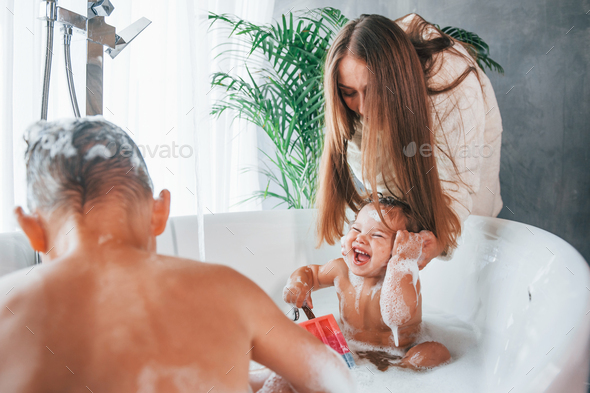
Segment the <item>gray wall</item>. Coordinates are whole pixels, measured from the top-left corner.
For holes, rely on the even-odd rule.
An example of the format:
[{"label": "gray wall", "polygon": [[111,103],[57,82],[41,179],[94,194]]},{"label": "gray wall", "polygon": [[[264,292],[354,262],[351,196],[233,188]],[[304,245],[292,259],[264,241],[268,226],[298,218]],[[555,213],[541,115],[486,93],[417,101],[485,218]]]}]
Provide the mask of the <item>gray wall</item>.
[{"label": "gray wall", "polygon": [[379,14],[395,19],[414,11],[430,22],[445,26],[457,26],[476,33],[490,45],[491,55],[505,69],[505,75],[487,72],[495,90],[503,121],[503,136],[501,158],[501,193],[505,206],[498,217],[530,224],[556,234],[571,244],[590,262],[590,81],[588,77],[590,56],[590,0],[526,0],[518,1],[444,0],[402,1],[388,0],[319,0],[313,1],[276,0],[273,18],[278,20],[294,6],[294,10],[329,6],[338,8],[349,18],[355,18],[362,14]]}]

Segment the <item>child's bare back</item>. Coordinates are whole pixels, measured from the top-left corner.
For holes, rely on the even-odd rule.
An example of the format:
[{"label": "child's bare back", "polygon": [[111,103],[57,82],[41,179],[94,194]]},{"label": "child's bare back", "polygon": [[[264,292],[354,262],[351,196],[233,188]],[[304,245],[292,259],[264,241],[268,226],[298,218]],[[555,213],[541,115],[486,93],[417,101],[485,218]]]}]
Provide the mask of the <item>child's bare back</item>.
[{"label": "child's bare back", "polygon": [[450,355],[443,345],[433,342],[415,344],[421,329],[422,309],[417,262],[421,252],[422,243],[420,234],[408,232],[406,222],[401,212],[391,207],[381,206],[383,215],[388,218],[393,231],[383,225],[376,211],[369,204],[361,209],[349,232],[343,240],[345,258],[335,259],[324,265],[310,265],[296,270],[292,275],[284,292],[284,300],[301,307],[305,301],[312,308],[311,291],[332,285],[336,287],[340,308],[340,314],[345,333],[350,338],[374,346],[390,348],[396,347],[408,352],[398,365],[417,369],[434,367],[450,360]]},{"label": "child's bare back", "polygon": [[[249,392],[249,365],[251,359],[276,372],[284,385],[291,385],[298,391],[354,392],[354,385],[346,364],[320,341],[288,319],[264,292],[250,280],[228,267],[156,254],[156,237],[164,231],[170,209],[170,193],[164,189],[155,199],[150,178],[138,148],[122,130],[98,117],[59,122],[41,122],[29,135],[27,152],[28,214],[20,207],[15,210],[16,217],[34,249],[42,255],[43,263],[0,278],[0,368],[0,392],[131,392]],[[106,146],[115,146],[118,151],[132,151],[133,155],[110,154]],[[335,381],[322,378],[324,374],[338,376]]]},{"label": "child's bare back", "polygon": [[[0,347],[2,352],[13,354],[0,369],[2,391],[39,391],[46,387],[59,391],[124,391],[184,391],[188,389],[206,391],[215,386],[221,391],[248,392],[249,359],[257,357],[274,338],[260,339],[279,320],[251,318],[247,313],[256,313],[249,303],[237,301],[242,295],[270,306],[268,301],[251,282],[228,268],[144,252],[128,250],[112,251],[102,249],[76,254],[37,266],[30,273],[20,271],[0,280],[0,288],[6,293],[12,288],[0,311]],[[247,354],[254,341],[258,345]]]}]

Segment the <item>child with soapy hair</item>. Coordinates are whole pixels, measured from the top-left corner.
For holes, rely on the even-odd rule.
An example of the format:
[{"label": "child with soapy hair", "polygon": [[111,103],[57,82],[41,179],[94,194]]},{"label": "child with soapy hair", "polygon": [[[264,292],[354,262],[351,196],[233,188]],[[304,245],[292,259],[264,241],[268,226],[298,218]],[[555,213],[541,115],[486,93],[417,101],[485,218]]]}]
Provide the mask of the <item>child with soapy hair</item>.
[{"label": "child with soapy hair", "polygon": [[19,207],[15,211],[19,223],[34,249],[42,255],[42,264],[0,278],[0,354],[0,392],[191,392],[250,392],[249,370],[251,359],[276,372],[265,385],[264,392],[294,389],[299,392],[355,392],[351,374],[340,356],[288,319],[267,295],[249,279],[225,266],[157,254],[156,239],[165,229],[170,207],[170,192],[163,189],[156,198],[146,165],[136,145],[122,129],[98,116],[35,124],[28,131],[26,156],[28,213]]},{"label": "child with soapy hair", "polygon": [[[383,348],[396,348],[404,351],[405,355],[393,365],[414,369],[432,368],[450,361],[450,353],[444,345],[436,342],[423,342],[415,345],[421,330],[422,313],[418,261],[423,249],[423,237],[427,231],[420,231],[407,204],[392,197],[380,197],[377,205],[367,198],[343,240],[343,258],[334,259],[324,265],[310,265],[299,268],[290,277],[283,294],[284,301],[299,308],[306,306],[313,308],[311,291],[335,285],[339,301],[340,314],[347,339]],[[361,353],[380,368],[387,362],[379,353],[391,360],[383,350]],[[381,219],[375,205],[379,207],[387,225]]]}]

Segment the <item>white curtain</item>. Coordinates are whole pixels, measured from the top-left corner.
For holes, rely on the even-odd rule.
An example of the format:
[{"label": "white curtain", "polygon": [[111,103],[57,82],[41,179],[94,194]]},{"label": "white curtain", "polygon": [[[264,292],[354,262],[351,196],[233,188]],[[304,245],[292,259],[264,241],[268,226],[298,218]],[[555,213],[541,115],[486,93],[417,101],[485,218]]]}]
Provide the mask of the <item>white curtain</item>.
[{"label": "white curtain", "polygon": [[[209,30],[208,12],[235,14],[256,23],[270,23],[275,0],[179,0],[167,2],[151,0],[134,1],[112,0],[116,10],[105,20],[119,31],[141,17],[146,17],[153,22],[115,59],[104,56],[104,117],[128,131],[143,152],[157,192],[165,187],[172,192],[171,216],[261,209],[260,201],[237,204],[259,189],[257,128],[243,121],[232,122],[227,114],[216,120],[209,115],[212,103],[221,95],[216,89],[210,91],[210,74],[220,70],[244,76],[244,67],[236,62],[214,60],[214,46],[227,39],[227,32]],[[44,23],[39,20],[39,0],[3,0],[5,5],[1,11],[0,116],[0,175],[2,191],[0,195],[0,231],[11,231],[17,228],[11,213],[15,205],[26,205],[22,132],[29,124],[39,119],[45,42]],[[72,115],[63,63],[63,36],[56,27],[48,120]],[[77,33],[72,42],[73,70],[81,113],[85,113],[85,37]],[[86,2],[81,0],[59,0],[58,5],[84,14]],[[243,168],[254,169],[244,173]]]}]

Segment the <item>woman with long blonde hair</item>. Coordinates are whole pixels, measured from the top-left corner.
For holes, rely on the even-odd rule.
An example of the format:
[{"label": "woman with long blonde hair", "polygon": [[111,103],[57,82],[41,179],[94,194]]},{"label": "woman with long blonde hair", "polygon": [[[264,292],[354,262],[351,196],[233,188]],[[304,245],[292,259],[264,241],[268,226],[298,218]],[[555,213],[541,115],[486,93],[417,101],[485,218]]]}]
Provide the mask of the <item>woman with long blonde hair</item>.
[{"label": "woman with long blonde hair", "polygon": [[[463,222],[471,214],[497,216],[502,206],[499,179],[499,164],[502,128],[501,119],[493,89],[487,77],[477,65],[473,48],[453,39],[416,14],[410,14],[395,21],[379,15],[363,15],[347,23],[334,40],[326,58],[324,85],[326,105],[326,130],[317,201],[319,242],[332,244],[343,236],[347,207],[356,213],[364,197],[359,189],[364,187],[374,202],[378,200],[377,193],[395,197],[409,205],[422,231],[424,246],[419,266],[423,268],[432,258],[450,259],[460,236]],[[376,209],[383,220],[381,211],[376,205]]]}]

